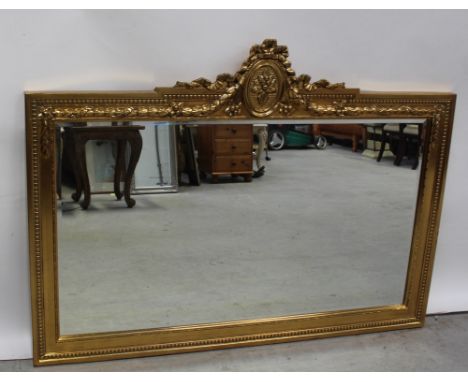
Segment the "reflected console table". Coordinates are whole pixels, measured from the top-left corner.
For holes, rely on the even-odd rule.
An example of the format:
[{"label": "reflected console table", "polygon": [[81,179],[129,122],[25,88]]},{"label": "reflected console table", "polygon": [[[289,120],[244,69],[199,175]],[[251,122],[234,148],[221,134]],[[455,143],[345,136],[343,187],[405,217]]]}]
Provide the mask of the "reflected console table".
[{"label": "reflected console table", "polygon": [[[63,139],[64,143],[64,148],[72,164],[76,186],[76,192],[72,194],[72,198],[76,202],[80,200],[82,194],[84,194],[84,199],[80,204],[82,208],[86,210],[89,206],[91,197],[91,193],[86,161],[86,155],[85,146],[87,141],[92,140],[109,140],[117,142],[117,151],[114,178],[114,193],[119,201],[123,196],[128,207],[131,208],[135,205],[135,200],[130,197],[130,193],[131,181],[141,153],[142,145],[142,139],[140,131],[146,127],[137,125],[120,125],[118,126],[84,126],[64,127]],[[129,143],[131,150],[129,162],[125,170],[125,154],[127,143]],[[123,195],[120,189],[120,181],[124,174],[124,190]]]}]

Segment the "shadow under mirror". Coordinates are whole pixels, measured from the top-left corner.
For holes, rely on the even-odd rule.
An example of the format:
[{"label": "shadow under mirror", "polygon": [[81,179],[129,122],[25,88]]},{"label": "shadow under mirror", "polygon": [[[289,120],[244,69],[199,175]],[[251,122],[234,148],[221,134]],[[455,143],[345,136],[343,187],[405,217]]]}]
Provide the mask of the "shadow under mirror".
[{"label": "shadow under mirror", "polygon": [[402,303],[415,213],[424,128],[423,120],[384,121],[370,120],[333,123],[322,121],[250,121],[231,123],[213,121],[180,125],[146,121],[67,123],[57,127],[57,225],[60,334],[77,334],[129,330],[282,316]]}]

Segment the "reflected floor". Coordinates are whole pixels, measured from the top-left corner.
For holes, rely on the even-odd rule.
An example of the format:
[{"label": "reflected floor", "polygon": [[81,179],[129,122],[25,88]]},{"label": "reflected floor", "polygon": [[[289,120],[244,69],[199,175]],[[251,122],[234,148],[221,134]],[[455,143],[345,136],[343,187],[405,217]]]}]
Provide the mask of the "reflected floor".
[{"label": "reflected floor", "polygon": [[135,195],[136,206],[132,209],[106,195],[93,195],[89,210],[83,212],[76,203],[66,203],[58,222],[60,316],[61,334],[68,334],[149,328],[231,320],[246,319],[402,303],[419,173],[404,166],[396,168],[388,158],[380,163],[344,148],[333,146],[323,151],[312,149],[286,150],[272,153],[265,176],[250,183],[239,181],[182,188],[178,194]]}]

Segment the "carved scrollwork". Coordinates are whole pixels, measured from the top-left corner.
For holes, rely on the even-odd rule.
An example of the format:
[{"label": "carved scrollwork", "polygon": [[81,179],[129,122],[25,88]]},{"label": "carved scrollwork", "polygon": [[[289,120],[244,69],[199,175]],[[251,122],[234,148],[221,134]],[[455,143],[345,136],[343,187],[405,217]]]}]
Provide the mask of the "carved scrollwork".
[{"label": "carved scrollwork", "polygon": [[348,100],[338,100],[328,104],[320,104],[312,101],[307,108],[310,114],[314,116],[335,116],[339,117],[354,116],[377,115],[429,115],[441,112],[441,105],[430,106],[426,107],[420,106],[388,106],[375,104],[368,106],[358,106],[348,105]]},{"label": "carved scrollwork", "polygon": [[201,78],[194,80],[191,82],[176,82],[175,87],[189,89],[193,89],[200,88],[208,90],[212,90],[216,91],[228,89],[236,84],[235,79],[233,76],[227,73],[225,73],[217,76],[216,80],[213,83],[205,78]]},{"label": "carved scrollwork", "polygon": [[44,125],[47,125],[47,120],[52,119],[86,119],[97,118],[101,119],[106,118],[110,119],[121,118],[128,118],[133,119],[137,117],[150,118],[166,118],[189,117],[202,117],[216,110],[220,106],[223,101],[216,100],[211,103],[205,103],[197,105],[192,105],[182,102],[171,102],[167,105],[155,106],[137,106],[123,107],[113,106],[97,107],[87,106],[65,107],[51,107],[43,108],[39,114]]},{"label": "carved scrollwork", "polygon": [[305,91],[312,92],[320,89],[335,90],[340,90],[345,89],[345,83],[339,83],[331,84],[328,80],[322,79],[315,82],[311,82],[311,77],[306,74],[302,74],[292,81],[292,85],[296,88],[301,91]]},{"label": "carved scrollwork", "polygon": [[[182,95],[181,91],[185,90],[195,92],[199,95],[203,93],[209,94],[221,92],[220,102],[241,98],[243,92],[244,109],[248,114],[258,117],[264,117],[277,110],[284,115],[288,115],[292,109],[292,104],[298,103],[306,107],[307,103],[306,97],[315,94],[353,95],[359,93],[359,89],[347,89],[344,83],[332,83],[324,79],[313,82],[308,74],[302,74],[297,77],[288,60],[289,55],[287,46],[278,45],[275,39],[266,39],[260,44],[254,45],[250,50],[249,56],[234,75],[225,73],[218,76],[214,82],[204,78],[200,78],[190,82],[177,82],[173,88],[154,88],[163,97],[176,97]],[[237,115],[231,105],[225,108],[226,115]],[[218,108],[207,105],[207,109],[216,110]]]}]

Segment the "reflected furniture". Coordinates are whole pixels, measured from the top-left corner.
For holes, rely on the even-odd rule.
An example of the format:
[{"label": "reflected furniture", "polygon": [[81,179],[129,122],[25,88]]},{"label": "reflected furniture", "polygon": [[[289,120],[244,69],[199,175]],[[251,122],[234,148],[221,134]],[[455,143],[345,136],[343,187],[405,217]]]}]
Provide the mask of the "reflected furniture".
[{"label": "reflected furniture", "polygon": [[182,163],[184,164],[184,168],[180,168],[180,171],[186,173],[188,177],[189,185],[201,186],[200,172],[196,155],[194,133],[194,127],[186,126],[182,128],[182,135],[181,133],[182,143],[180,138],[179,142],[183,148],[179,154],[181,155],[183,150]]},{"label": "reflected furniture", "polygon": [[[119,201],[123,195],[128,208],[132,208],[135,204],[135,200],[130,197],[130,191],[132,178],[141,153],[142,145],[142,140],[140,131],[146,127],[137,125],[127,125],[115,126],[84,126],[64,127],[63,137],[65,149],[72,165],[75,179],[76,191],[72,195],[72,199],[77,203],[80,199],[82,194],[84,194],[84,198],[79,205],[85,210],[89,207],[91,199],[91,192],[89,178],[87,168],[85,146],[87,141],[92,140],[111,140],[117,142],[117,151],[114,175],[114,194]],[[131,151],[129,162],[125,170],[125,160],[127,143],[130,145]],[[120,187],[120,182],[123,176],[124,180],[124,191],[122,195]]]},{"label": "reflected furniture", "polygon": [[57,164],[56,183],[57,197],[62,200],[62,157],[63,153],[62,132],[60,127],[57,127],[56,130],[56,160]]},{"label": "reflected furniture", "polygon": [[213,183],[218,182],[219,176],[226,175],[234,176],[239,175],[243,177],[245,181],[251,182],[253,173],[253,134],[252,125],[203,125],[197,127],[198,147],[198,158],[200,171],[203,175],[210,174]]},{"label": "reflected furniture", "polygon": [[366,131],[362,125],[358,124],[314,124],[313,127],[313,135],[318,136],[322,135],[322,136],[340,139],[351,140],[352,144],[352,151],[356,152],[358,148],[358,144],[361,142],[365,142]]},{"label": "reflected furniture", "polygon": [[394,164],[399,167],[404,157],[406,157],[413,162],[412,169],[416,169],[418,167],[421,148],[421,129],[419,124],[413,124],[402,123],[398,124],[387,124],[383,127],[382,134],[382,140],[377,161],[381,161],[387,145],[388,145],[395,156]]},{"label": "reflected furniture", "polygon": [[[363,141],[364,150],[362,153],[363,156],[375,159],[378,157],[382,142],[382,133],[385,123],[365,123],[363,125],[366,130],[366,138],[364,142]],[[383,156],[393,156],[393,155],[389,148],[385,148],[384,151]]]}]

